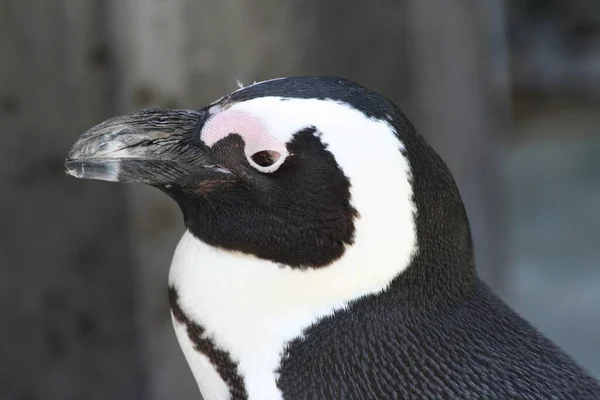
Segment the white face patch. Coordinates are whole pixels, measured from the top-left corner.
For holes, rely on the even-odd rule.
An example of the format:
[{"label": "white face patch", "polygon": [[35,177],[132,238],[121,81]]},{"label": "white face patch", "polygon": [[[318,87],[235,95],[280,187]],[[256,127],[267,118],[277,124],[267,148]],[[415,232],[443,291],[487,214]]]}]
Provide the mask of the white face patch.
[{"label": "white face patch", "polygon": [[[244,142],[245,146],[244,150],[249,163],[256,169],[262,172],[267,173],[276,171],[284,162],[288,154],[286,146],[284,142],[269,133],[269,128],[266,122],[259,117],[249,113],[232,109],[228,109],[219,112],[212,116],[206,123],[201,132],[200,138],[207,146],[211,147],[220,140],[228,136],[233,133],[238,134]],[[265,151],[271,155],[274,162],[268,165],[261,165],[256,162],[253,156]]]},{"label": "white face patch", "polygon": [[[408,161],[402,153],[402,146],[388,121],[372,119],[346,104],[328,100],[263,97],[235,104],[228,109],[230,122],[223,120],[218,127],[230,124],[248,132],[248,126],[283,143],[289,142],[298,131],[314,126],[351,184],[351,203],[360,215],[355,221],[355,243],[347,247],[343,256],[326,267],[302,270],[286,267],[249,255],[214,248],[200,241],[186,231],[173,257],[169,280],[178,292],[181,309],[194,321],[203,326],[216,345],[231,355],[245,384],[250,399],[277,400],[283,397],[276,383],[276,372],[288,342],[303,335],[305,329],[321,319],[346,306],[353,300],[385,290],[393,280],[408,267],[417,250],[415,222],[416,210],[412,200],[411,173]],[[209,128],[203,140],[215,140],[223,130]],[[193,372],[201,388],[206,375],[199,369]],[[178,333],[179,341],[185,340],[184,333]],[[249,125],[240,126],[238,121],[247,121]]]}]

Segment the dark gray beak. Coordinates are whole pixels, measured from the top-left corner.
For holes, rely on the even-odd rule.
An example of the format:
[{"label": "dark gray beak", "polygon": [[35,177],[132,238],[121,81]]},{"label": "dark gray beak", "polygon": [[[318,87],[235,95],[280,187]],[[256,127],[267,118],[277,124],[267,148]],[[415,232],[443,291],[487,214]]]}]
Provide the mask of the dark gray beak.
[{"label": "dark gray beak", "polygon": [[70,150],[65,163],[66,173],[77,178],[94,179],[117,182],[137,182],[156,186],[167,185],[190,175],[197,175],[198,170],[213,167],[209,155],[210,149],[203,145],[199,138],[199,131],[206,118],[205,111],[183,110],[168,110],[152,109],[132,115],[112,118],[92,128],[80,136]]}]

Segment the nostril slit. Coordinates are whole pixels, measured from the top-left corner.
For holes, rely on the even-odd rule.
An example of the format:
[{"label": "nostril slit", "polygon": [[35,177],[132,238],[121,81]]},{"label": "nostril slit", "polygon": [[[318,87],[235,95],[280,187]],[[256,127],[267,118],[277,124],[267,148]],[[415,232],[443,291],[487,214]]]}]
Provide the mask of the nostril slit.
[{"label": "nostril slit", "polygon": [[263,167],[268,167],[274,164],[278,161],[281,156],[281,153],[271,150],[265,150],[252,154],[251,158],[258,166]]}]

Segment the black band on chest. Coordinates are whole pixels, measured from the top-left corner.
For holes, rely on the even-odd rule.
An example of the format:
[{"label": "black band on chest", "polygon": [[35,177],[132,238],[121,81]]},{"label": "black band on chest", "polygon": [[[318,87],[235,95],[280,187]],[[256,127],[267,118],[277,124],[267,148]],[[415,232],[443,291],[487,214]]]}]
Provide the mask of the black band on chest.
[{"label": "black band on chest", "polygon": [[233,361],[229,353],[218,348],[214,342],[209,338],[205,337],[205,328],[195,322],[191,321],[181,308],[178,302],[178,292],[173,286],[169,286],[169,304],[174,317],[180,324],[185,324],[188,336],[194,345],[195,350],[203,354],[208,358],[228,387],[231,396],[231,400],[247,400],[248,396],[243,379],[239,373],[237,363]]}]

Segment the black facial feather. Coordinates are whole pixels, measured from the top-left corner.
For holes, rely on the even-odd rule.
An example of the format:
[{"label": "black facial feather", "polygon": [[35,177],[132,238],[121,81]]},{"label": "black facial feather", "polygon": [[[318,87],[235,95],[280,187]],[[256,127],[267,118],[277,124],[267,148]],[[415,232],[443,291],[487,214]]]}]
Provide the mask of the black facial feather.
[{"label": "black facial feather", "polygon": [[315,127],[309,127],[295,134],[288,144],[288,152],[292,154],[277,171],[265,174],[254,169],[249,163],[244,153],[244,143],[241,137],[233,133],[222,139],[212,147],[212,156],[217,164],[232,172],[231,176],[219,177],[220,181],[206,190],[206,180],[195,189],[188,183],[185,191],[171,188],[169,192],[178,202],[183,211],[186,225],[194,235],[208,244],[230,250],[236,250],[278,263],[295,267],[321,267],[329,264],[343,255],[346,245],[353,244],[356,210],[350,205],[350,182],[319,138]]}]

